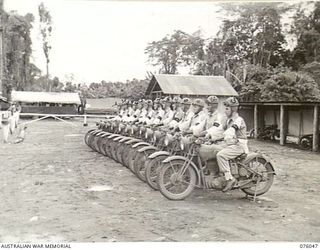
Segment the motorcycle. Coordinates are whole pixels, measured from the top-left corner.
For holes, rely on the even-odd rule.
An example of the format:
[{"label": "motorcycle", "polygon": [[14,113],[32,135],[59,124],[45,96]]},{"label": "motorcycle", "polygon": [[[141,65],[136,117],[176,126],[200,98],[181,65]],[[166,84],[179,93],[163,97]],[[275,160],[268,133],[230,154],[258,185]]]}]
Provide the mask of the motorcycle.
[{"label": "motorcycle", "polygon": [[[195,137],[191,143],[186,156],[171,156],[164,160],[158,175],[158,183],[160,192],[168,199],[173,200],[182,200],[189,196],[195,188],[222,190],[226,185],[225,179],[222,175],[215,177],[206,178],[205,171],[208,168],[203,164],[199,154],[199,149],[204,142],[204,138],[197,138]],[[248,195],[254,196],[254,198],[267,192],[271,187],[274,179],[275,171],[271,163],[263,156],[257,153],[250,153],[248,154],[243,154],[229,161],[232,175],[237,181],[232,189],[239,189]]]}]

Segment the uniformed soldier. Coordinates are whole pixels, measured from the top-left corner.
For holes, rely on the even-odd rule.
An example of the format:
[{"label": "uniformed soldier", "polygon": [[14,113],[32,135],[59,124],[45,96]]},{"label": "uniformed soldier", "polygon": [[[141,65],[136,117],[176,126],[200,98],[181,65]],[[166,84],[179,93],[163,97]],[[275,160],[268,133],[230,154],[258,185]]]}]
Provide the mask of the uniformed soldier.
[{"label": "uniformed soldier", "polygon": [[167,125],[170,127],[168,128],[173,130],[177,128],[180,123],[183,119],[185,115],[185,114],[182,107],[182,100],[179,96],[175,96],[172,100],[173,104],[173,107],[175,112],[171,122]]},{"label": "uniformed soldier", "polygon": [[229,97],[224,103],[225,111],[227,118],[225,136],[225,141],[227,146],[217,153],[217,164],[218,162],[220,172],[224,173],[225,178],[227,182],[226,187],[222,190],[225,192],[231,189],[235,185],[236,181],[232,175],[230,169],[229,160],[233,159],[240,155],[244,153],[248,153],[247,139],[246,134],[246,124],[243,118],[239,116],[238,112],[239,104],[238,100],[234,97]]},{"label": "uniformed soldier", "polygon": [[11,114],[11,111],[7,110],[6,111],[2,111],[1,114],[1,121],[2,125],[3,139],[4,143],[8,143],[8,141],[10,129],[9,119]]},{"label": "uniformed soldier", "polygon": [[141,99],[140,104],[141,102],[142,107],[138,121],[138,123],[143,123],[145,121],[148,111],[148,105],[146,101],[147,100]]},{"label": "uniformed soldier", "polygon": [[163,120],[161,124],[164,126],[168,126],[170,122],[171,122],[175,113],[172,109],[172,99],[169,97],[165,97],[164,104],[165,102],[165,114],[163,118]]},{"label": "uniformed soldier", "polygon": [[183,110],[185,113],[185,115],[181,122],[179,123],[178,127],[180,131],[186,131],[188,130],[191,123],[191,121],[194,115],[195,115],[194,110],[191,104],[192,104],[191,100],[188,98],[183,98],[182,100]]},{"label": "uniformed soldier", "polygon": [[184,133],[189,134],[193,134],[197,136],[199,136],[204,129],[205,123],[207,117],[207,113],[203,111],[204,105],[205,107],[205,102],[201,99],[195,99],[192,104],[194,108],[194,115],[191,120],[190,122],[189,129]]},{"label": "uniformed soldier", "polygon": [[145,121],[147,125],[151,125],[154,118],[156,114],[156,112],[153,107],[153,103],[152,100],[148,100],[147,102],[148,106],[148,111]]},{"label": "uniformed soldier", "polygon": [[164,116],[165,112],[162,106],[162,103],[160,98],[156,98],[154,101],[154,108],[156,112],[155,116],[152,121],[151,123],[155,125],[161,124],[160,123],[162,120]]}]

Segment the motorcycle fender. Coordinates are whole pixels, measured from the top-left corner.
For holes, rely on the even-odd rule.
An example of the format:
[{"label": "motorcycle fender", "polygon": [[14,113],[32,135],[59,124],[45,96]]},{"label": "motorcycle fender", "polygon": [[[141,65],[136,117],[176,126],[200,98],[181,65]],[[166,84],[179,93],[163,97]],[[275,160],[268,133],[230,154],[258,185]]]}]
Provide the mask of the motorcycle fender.
[{"label": "motorcycle fender", "polygon": [[275,172],[272,174],[276,175],[275,170],[272,163],[268,160],[262,155],[258,153],[249,153],[244,161],[240,162],[243,164],[247,164],[252,160],[256,158],[260,158],[265,160],[265,164],[269,164],[271,167],[273,172]]},{"label": "motorcycle fender", "polygon": [[91,134],[97,130],[95,129],[89,129],[91,130],[87,131],[87,134]]},{"label": "motorcycle fender", "polygon": [[121,135],[117,134],[111,134],[111,135],[107,137],[110,139],[112,139]]},{"label": "motorcycle fender", "polygon": [[141,142],[141,140],[139,139],[132,139],[126,142],[124,143],[128,145],[135,143]]},{"label": "motorcycle fender", "polygon": [[131,137],[125,137],[123,138],[118,142],[122,143],[132,139]]},{"label": "motorcycle fender", "polygon": [[137,151],[140,152],[145,152],[145,151],[153,149],[153,150],[157,150],[159,148],[149,145],[151,146],[147,146],[142,148]]},{"label": "motorcycle fender", "polygon": [[155,152],[148,157],[148,159],[153,159],[157,157],[162,155],[166,156],[170,156],[170,153],[167,151],[158,151],[156,152]]},{"label": "motorcycle fender", "polygon": [[139,142],[135,144],[131,147],[134,148],[136,148],[140,146],[148,146],[151,144],[144,142]]},{"label": "motorcycle fender", "polygon": [[96,136],[100,136],[104,134],[104,131],[102,131],[98,133],[97,132]]},{"label": "motorcycle fender", "polygon": [[124,136],[121,136],[114,138],[113,141],[119,141],[124,138]]},{"label": "motorcycle fender", "polygon": [[102,131],[99,129],[96,130],[95,130],[90,134],[95,135],[97,134]]},{"label": "motorcycle fender", "polygon": [[111,134],[108,132],[104,132],[104,133],[101,137],[103,138],[109,136]]},{"label": "motorcycle fender", "polygon": [[[174,160],[181,160],[186,161],[190,160],[183,156],[171,156],[162,161],[162,163],[167,163]],[[191,167],[195,170],[197,178],[197,184],[199,184],[201,182],[199,169],[198,168],[195,164],[195,163],[191,161],[190,164]]]}]

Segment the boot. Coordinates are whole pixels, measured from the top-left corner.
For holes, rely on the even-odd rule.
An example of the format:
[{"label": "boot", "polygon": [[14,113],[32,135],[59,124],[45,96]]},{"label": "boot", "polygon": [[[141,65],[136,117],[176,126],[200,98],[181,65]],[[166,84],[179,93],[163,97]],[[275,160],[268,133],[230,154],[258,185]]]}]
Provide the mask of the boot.
[{"label": "boot", "polygon": [[232,187],[236,184],[236,180],[234,178],[229,180],[228,180],[226,185],[224,189],[223,188],[222,192],[226,192],[232,189]]}]

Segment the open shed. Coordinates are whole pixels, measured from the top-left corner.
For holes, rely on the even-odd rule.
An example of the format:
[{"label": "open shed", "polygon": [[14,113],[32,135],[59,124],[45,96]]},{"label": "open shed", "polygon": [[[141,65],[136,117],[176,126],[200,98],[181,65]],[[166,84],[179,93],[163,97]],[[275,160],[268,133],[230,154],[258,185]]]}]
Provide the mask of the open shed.
[{"label": "open shed", "polygon": [[[300,138],[308,134],[312,135],[313,140],[312,147],[313,151],[319,151],[319,110],[320,102],[242,102],[241,105],[240,113],[246,121],[248,129],[254,128],[255,131],[268,125],[277,125],[280,130],[280,145],[285,145],[286,143],[287,136],[294,136]],[[254,137],[258,137],[256,133]]]}]

